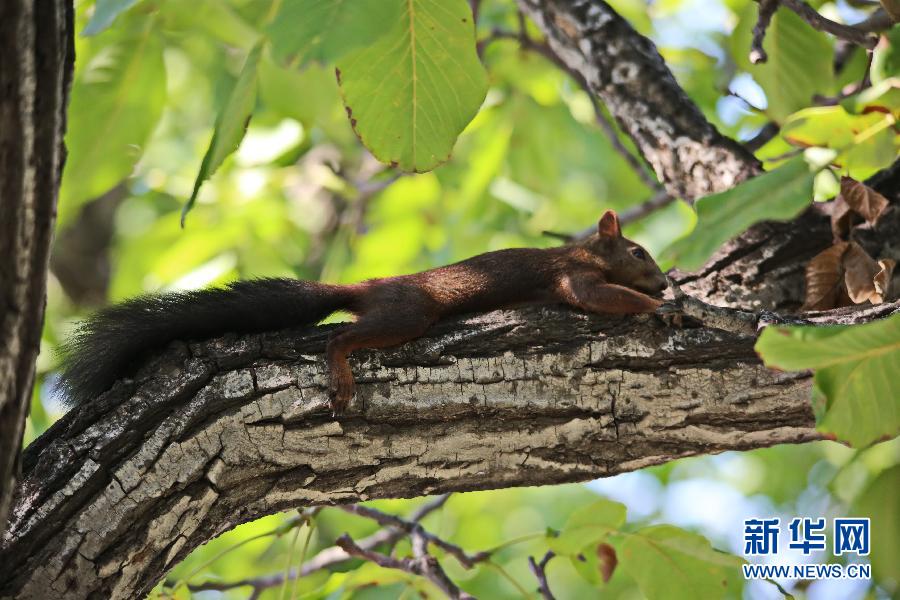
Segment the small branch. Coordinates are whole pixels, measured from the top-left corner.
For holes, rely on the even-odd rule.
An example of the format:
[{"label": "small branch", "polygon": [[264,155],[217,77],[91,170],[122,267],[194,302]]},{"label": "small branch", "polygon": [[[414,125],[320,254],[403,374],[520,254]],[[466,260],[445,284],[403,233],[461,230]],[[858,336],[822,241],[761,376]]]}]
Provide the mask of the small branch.
[{"label": "small branch", "polygon": [[758,15],[758,19],[756,24],[753,29],[753,35],[749,57],[750,62],[754,64],[763,63],[767,61],[768,57],[763,47],[763,43],[767,29],[775,12],[780,4],[779,0],[759,0]]},{"label": "small branch", "polygon": [[636,206],[631,207],[621,212],[619,216],[619,221],[622,226],[626,225],[645,217],[653,212],[674,202],[675,198],[667,193],[664,189],[659,189],[656,194],[646,201]]},{"label": "small branch", "polygon": [[528,560],[529,566],[539,583],[539,590],[544,600],[555,600],[555,597],[549,587],[546,572],[546,568],[547,564],[555,555],[552,551],[548,551],[538,564],[533,557],[529,555]]},{"label": "small branch", "polygon": [[346,505],[338,507],[344,511],[374,520],[384,527],[393,527],[411,535],[415,534],[422,537],[428,542],[440,548],[447,553],[455,557],[461,565],[468,569],[472,568],[476,563],[481,562],[489,558],[490,552],[482,552],[472,555],[467,554],[463,549],[438,537],[423,529],[420,524],[387,514],[367,506],[357,505]]},{"label": "small branch", "polygon": [[764,310],[758,313],[726,307],[721,307],[709,304],[685,293],[673,279],[669,277],[669,282],[674,294],[675,304],[684,316],[697,320],[706,327],[718,329],[736,334],[756,336],[761,328],[771,325],[807,325],[811,324],[810,320],[791,316],[784,316],[770,311]]},{"label": "small branch", "polygon": [[485,48],[492,42],[505,39],[510,40],[517,40],[522,48],[539,54],[554,64],[573,79],[584,91],[588,95],[595,113],[596,122],[604,132],[613,148],[629,165],[645,185],[655,191],[660,191],[664,188],[649,169],[622,142],[613,126],[607,118],[597,97],[591,90],[587,82],[581,74],[567,66],[548,44],[528,38],[524,24],[521,20],[525,17],[519,13],[521,17],[520,22],[520,32],[516,34],[499,30],[495,30],[487,37],[478,43],[480,57],[483,53]]},{"label": "small branch", "polygon": [[869,49],[874,48],[878,40],[877,36],[871,35],[860,27],[841,24],[826,18],[802,0],[779,0],[782,4],[794,12],[815,29],[832,34],[836,37]]},{"label": "small branch", "polygon": [[[342,564],[353,557],[339,546],[331,546],[321,551],[301,566],[299,570],[295,568],[288,573],[280,572],[269,575],[230,582],[221,582],[211,581],[187,585],[191,591],[223,591],[250,586],[257,595],[265,590],[283,585],[286,579],[290,581],[307,576],[315,572]],[[381,545],[391,546],[407,535],[407,531],[391,527],[385,527],[358,542],[359,546],[366,550],[373,550]],[[409,517],[410,522],[416,523],[444,505],[452,494],[444,494],[435,497],[415,510]]]},{"label": "small branch", "polygon": [[775,137],[779,133],[780,129],[779,125],[773,122],[769,122],[761,128],[754,137],[746,141],[743,145],[752,152],[755,152]]},{"label": "small branch", "polygon": [[595,114],[597,123],[604,132],[615,150],[631,167],[646,186],[658,192],[662,191],[662,186],[637,157],[625,147],[611,123],[607,119],[598,100],[588,87],[586,81],[577,74],[570,71],[568,72],[579,82],[591,101]]},{"label": "small branch", "polygon": [[891,21],[895,23],[900,22],[900,0],[880,0],[882,6],[884,10],[891,20]]},{"label": "small branch", "polygon": [[867,32],[879,32],[887,30],[892,26],[893,22],[891,18],[884,9],[879,8],[861,22],[854,24],[854,28]]},{"label": "small branch", "polygon": [[460,589],[444,572],[436,558],[426,553],[427,541],[414,534],[413,539],[413,546],[415,557],[398,559],[373,551],[364,549],[354,542],[349,535],[345,534],[336,540],[336,544],[348,554],[374,563],[384,568],[399,570],[414,575],[425,577],[433,583],[452,600],[470,600],[474,598]]}]

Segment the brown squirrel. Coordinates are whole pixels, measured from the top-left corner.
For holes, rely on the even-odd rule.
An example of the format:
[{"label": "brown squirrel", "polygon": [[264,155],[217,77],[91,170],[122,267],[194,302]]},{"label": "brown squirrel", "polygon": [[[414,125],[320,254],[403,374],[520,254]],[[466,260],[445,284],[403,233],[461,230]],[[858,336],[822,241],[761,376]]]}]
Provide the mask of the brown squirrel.
[{"label": "brown squirrel", "polygon": [[432,324],[445,316],[531,304],[562,303],[590,312],[619,314],[652,313],[667,305],[655,297],[667,288],[667,279],[645,249],[622,236],[617,214],[609,209],[600,219],[597,232],[582,240],[549,249],[523,248],[488,252],[454,264],[414,274],[371,280],[346,286],[288,279],[265,279],[232,283],[227,288],[141,296],[100,311],[87,319],[63,347],[61,388],[70,405],[85,402],[108,389],[139,356],[176,339],[203,339],[229,332],[252,333],[317,322],[339,309],[354,313],[358,319],[333,333],[326,346],[331,406],[336,414],[345,411],[354,393],[354,381],[347,356],[356,349],[394,346],[421,336]]}]

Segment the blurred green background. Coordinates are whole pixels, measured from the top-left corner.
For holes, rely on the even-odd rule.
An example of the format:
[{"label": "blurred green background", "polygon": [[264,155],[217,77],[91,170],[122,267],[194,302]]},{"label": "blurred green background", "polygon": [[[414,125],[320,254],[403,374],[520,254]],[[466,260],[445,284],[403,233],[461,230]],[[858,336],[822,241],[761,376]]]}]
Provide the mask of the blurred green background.
[{"label": "blurred green background", "polygon": [[[377,162],[359,143],[346,117],[331,67],[310,65],[302,69],[281,65],[266,50],[259,66],[259,91],[251,124],[239,149],[201,189],[183,230],[178,221],[211,138],[215,119],[274,6],[263,0],[143,0],[117,16],[108,29],[76,38],[77,61],[67,140],[70,152],[61,195],[44,336],[26,443],[46,429],[64,410],[54,399],[54,349],[80,318],[99,306],[144,292],[199,288],[252,277],[283,276],[337,282],[413,272],[503,247],[555,245],[542,231],[576,232],[592,225],[605,208],[628,209],[654,195],[597,125],[589,97],[554,65],[509,39],[486,44],[483,57],[491,85],[483,108],[459,139],[450,161],[427,174],[403,175]],[[571,512],[604,496],[627,505],[629,527],[668,522],[703,534],[720,550],[742,554],[744,517],[873,515],[875,581],[781,582],[791,593],[808,598],[885,598],[896,592],[900,537],[897,502],[900,443],[896,440],[859,451],[830,442],[690,459],[589,484],[457,494],[424,521],[425,526],[474,553],[526,536],[498,553],[492,563],[466,572],[450,558],[442,560],[452,578],[481,598],[514,598],[537,587],[525,559],[546,552],[546,528],[560,529]],[[753,1],[619,0],[611,3],[642,33],[653,37],[684,89],[724,134],[746,141],[773,115],[765,92],[748,72],[746,35],[756,16]],[[241,526],[200,548],[172,572],[171,580],[226,581],[283,572],[290,558],[296,565],[309,527],[265,535],[296,515],[275,515]],[[298,581],[300,597],[414,598],[422,585],[357,562]],[[656,254],[692,227],[694,213],[680,200],[627,227],[625,233]],[[326,508],[316,518],[306,557],[329,545],[344,531],[360,537],[376,529],[370,521]],[[551,560],[548,574],[558,598],[595,598],[599,591],[566,560]],[[493,28],[517,31],[516,7],[510,0],[485,0],[480,6],[478,37],[484,39]],[[637,585],[620,568],[603,590],[604,597],[641,598]],[[78,32],[98,23],[111,2],[76,2]],[[865,56],[856,51],[825,92],[861,76]],[[818,3],[822,13],[853,20],[856,9],[844,3]],[[773,584],[745,585],[746,598],[781,598]],[[422,500],[372,502],[391,513],[408,514]],[[199,598],[247,598],[249,587],[193,594]],[[835,193],[836,181],[827,174],[817,182],[820,198]],[[762,157],[781,154],[787,146],[777,138],[759,152]],[[275,586],[264,598],[290,597]],[[821,35],[827,53],[834,53],[834,40]],[[836,560],[823,554],[815,562]]]}]

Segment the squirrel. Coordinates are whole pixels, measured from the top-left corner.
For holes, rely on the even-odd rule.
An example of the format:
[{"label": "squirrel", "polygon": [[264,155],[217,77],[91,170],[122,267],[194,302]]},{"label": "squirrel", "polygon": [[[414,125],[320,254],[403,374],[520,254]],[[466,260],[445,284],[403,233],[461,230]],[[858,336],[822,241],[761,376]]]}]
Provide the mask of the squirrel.
[{"label": "squirrel", "polygon": [[84,403],[110,388],[138,357],[177,339],[207,339],[227,332],[254,333],[319,322],[338,309],[355,314],[356,320],[333,332],[327,343],[328,391],[333,412],[340,415],[348,406],[354,394],[354,380],[347,356],[357,349],[395,346],[422,336],[431,325],[445,316],[533,304],[562,303],[590,312],[613,314],[659,313],[666,317],[669,304],[658,298],[668,286],[666,277],[644,248],[622,236],[617,214],[610,209],[602,215],[595,234],[554,248],[516,248],[484,253],[450,265],[418,273],[342,285],[280,278],[237,281],[224,288],[139,296],[104,309],[89,317],[61,348],[61,391],[68,405]]}]

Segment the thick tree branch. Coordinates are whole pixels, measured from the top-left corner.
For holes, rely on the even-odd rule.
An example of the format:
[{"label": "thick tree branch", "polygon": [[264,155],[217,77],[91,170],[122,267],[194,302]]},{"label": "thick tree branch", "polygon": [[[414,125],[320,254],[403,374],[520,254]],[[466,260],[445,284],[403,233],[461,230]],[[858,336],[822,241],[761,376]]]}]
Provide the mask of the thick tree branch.
[{"label": "thick tree branch", "polygon": [[579,73],[635,143],[638,149],[671,195],[689,200],[730,188],[760,171],[759,163],[749,152],[735,142],[721,135],[683,91],[650,40],[640,35],[606,3],[599,0],[518,0],[518,5],[543,30],[554,53],[572,71]]},{"label": "thick tree branch", "polygon": [[194,547],[241,522],[300,505],[344,504],[372,498],[415,496],[461,490],[558,483],[612,475],[688,455],[818,440],[808,401],[809,375],[768,372],[752,350],[754,338],[710,329],[668,329],[653,318],[602,318],[550,307],[517,312],[497,312],[436,326],[426,337],[392,351],[360,353],[355,369],[359,386],[358,402],[344,419],[330,419],[320,358],[328,328],[176,345],[93,403],[68,413],[28,449],[11,527],[0,556],[0,597],[139,597]]}]

